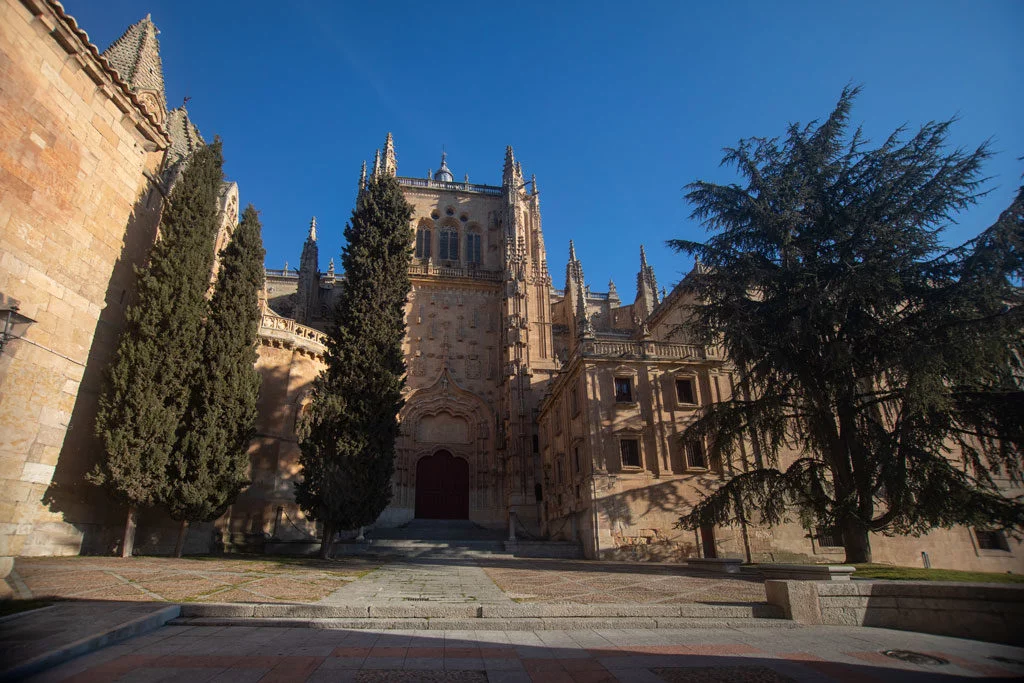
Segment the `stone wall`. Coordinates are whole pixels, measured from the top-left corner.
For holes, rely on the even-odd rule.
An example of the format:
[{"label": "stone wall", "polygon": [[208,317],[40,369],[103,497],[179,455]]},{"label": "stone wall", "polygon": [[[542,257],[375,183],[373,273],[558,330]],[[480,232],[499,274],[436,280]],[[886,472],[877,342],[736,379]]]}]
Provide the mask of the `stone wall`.
[{"label": "stone wall", "polygon": [[0,305],[18,304],[22,314],[34,320],[24,339],[12,341],[0,357],[0,555],[78,554],[85,532],[106,520],[112,506],[81,487],[82,475],[93,465],[92,419],[100,371],[112,351],[134,280],[131,267],[143,260],[155,236],[161,200],[146,175],[159,171],[168,142],[154,115],[125,86],[59,6],[35,0],[0,0],[0,245]]},{"label": "stone wall", "polygon": [[768,602],[782,608],[787,618],[806,624],[844,625],[881,627],[1004,643],[1019,646],[1024,645],[1024,633],[1019,629],[1024,620],[1024,586],[1015,585],[898,581],[860,581],[826,582],[769,580],[765,584]]}]

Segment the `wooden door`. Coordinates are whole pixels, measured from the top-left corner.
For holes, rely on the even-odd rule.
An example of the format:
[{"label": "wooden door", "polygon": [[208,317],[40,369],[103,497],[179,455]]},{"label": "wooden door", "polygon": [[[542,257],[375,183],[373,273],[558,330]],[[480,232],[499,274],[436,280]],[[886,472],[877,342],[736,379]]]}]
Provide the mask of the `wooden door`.
[{"label": "wooden door", "polygon": [[452,456],[449,451],[439,451],[432,455],[421,458],[417,464],[416,475],[416,488],[415,517],[423,519],[468,519],[469,493],[469,479],[468,464],[466,460]]},{"label": "wooden door", "polygon": [[717,554],[714,536],[714,529],[712,525],[701,525],[700,530],[700,535],[702,544],[703,556],[705,558],[716,558]]}]

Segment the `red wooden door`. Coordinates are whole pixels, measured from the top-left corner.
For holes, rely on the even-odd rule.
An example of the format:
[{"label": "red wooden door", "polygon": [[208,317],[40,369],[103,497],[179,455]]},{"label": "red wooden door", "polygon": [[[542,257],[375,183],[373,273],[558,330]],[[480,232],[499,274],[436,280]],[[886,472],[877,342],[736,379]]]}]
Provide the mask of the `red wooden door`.
[{"label": "red wooden door", "polygon": [[447,451],[439,451],[432,455],[421,458],[417,464],[415,514],[417,518],[432,519],[468,519],[469,489],[468,461],[453,456]]}]

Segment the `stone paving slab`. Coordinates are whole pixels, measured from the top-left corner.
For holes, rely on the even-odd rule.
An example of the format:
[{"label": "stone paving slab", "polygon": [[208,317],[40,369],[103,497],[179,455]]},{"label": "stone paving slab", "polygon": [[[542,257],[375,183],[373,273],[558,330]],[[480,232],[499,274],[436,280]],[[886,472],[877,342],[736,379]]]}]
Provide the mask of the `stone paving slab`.
[{"label": "stone paving slab", "polygon": [[18,598],[49,597],[82,600],[261,603],[286,602],[316,602],[378,567],[384,559],[353,557],[325,561],[311,558],[272,558],[256,556],[229,556],[202,558],[137,557],[126,558],[84,557],[17,558],[9,580]]},{"label": "stone paving slab", "polygon": [[[718,681],[935,681],[993,677],[1024,677],[1024,649],[944,637],[879,629],[844,627],[793,627],[781,639],[775,632],[759,629],[650,630],[596,629],[573,631],[329,631],[313,629],[167,626],[155,632],[79,658],[31,678],[36,683],[67,681],[114,681],[142,683],[177,680],[198,681],[486,681],[494,683],[613,681],[631,682]],[[940,656],[948,663],[940,665],[922,665],[887,657],[881,652],[892,647]]]},{"label": "stone paving slab", "polygon": [[28,675],[113,643],[119,642],[159,628],[179,614],[179,606],[161,603],[60,602],[45,608],[13,615],[0,623],[0,680],[18,680]]}]

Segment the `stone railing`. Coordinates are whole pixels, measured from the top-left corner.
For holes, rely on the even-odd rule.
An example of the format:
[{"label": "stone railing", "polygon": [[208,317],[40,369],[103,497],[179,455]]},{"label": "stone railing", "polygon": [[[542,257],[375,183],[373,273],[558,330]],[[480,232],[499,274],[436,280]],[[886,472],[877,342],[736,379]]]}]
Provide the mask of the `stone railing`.
[{"label": "stone railing", "polygon": [[630,357],[648,357],[687,360],[705,360],[720,358],[715,348],[696,345],[678,344],[648,340],[639,341],[633,340],[599,340],[584,342],[584,354],[591,356]]},{"label": "stone railing", "polygon": [[477,193],[492,196],[501,196],[503,191],[503,187],[467,183],[438,181],[420,178],[398,177],[397,180],[401,186]]},{"label": "stone railing", "polygon": [[504,272],[499,271],[491,271],[473,267],[445,266],[428,263],[412,263],[409,268],[409,275],[432,276],[454,278],[462,278],[491,281],[502,281]]},{"label": "stone railing", "polygon": [[300,324],[293,320],[264,312],[262,316],[259,333],[262,340],[292,348],[296,347],[304,349],[314,355],[321,356],[326,352],[327,335],[320,331]]}]

